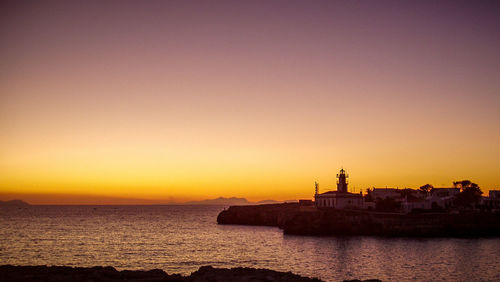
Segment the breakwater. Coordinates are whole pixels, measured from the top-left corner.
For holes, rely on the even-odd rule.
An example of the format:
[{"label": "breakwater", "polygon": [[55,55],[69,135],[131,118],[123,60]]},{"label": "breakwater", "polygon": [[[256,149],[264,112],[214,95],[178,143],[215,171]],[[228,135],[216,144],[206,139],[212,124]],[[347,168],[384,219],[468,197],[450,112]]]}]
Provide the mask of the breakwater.
[{"label": "breakwater", "polygon": [[362,235],[414,237],[463,237],[500,236],[500,214],[482,213],[462,213],[458,214],[438,213],[409,214],[389,213],[384,213],[360,210],[340,210],[328,209],[322,210],[312,209],[304,210],[297,204],[277,204],[275,205],[243,206],[235,206],[221,212],[217,218],[218,224],[234,224],[253,225],[276,226],[282,229],[285,234],[306,235]]}]

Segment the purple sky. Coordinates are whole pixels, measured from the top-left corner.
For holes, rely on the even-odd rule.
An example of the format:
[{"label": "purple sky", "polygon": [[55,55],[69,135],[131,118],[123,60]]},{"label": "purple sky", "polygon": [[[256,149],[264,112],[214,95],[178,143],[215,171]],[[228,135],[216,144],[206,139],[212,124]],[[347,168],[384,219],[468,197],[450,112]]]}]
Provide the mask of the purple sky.
[{"label": "purple sky", "polygon": [[486,190],[499,188],[500,130],[500,1],[491,1],[2,1],[0,11],[0,132],[0,193],[56,193],[157,198],[192,199],[213,196],[244,196],[252,199],[309,197],[316,179],[326,188],[333,186],[336,171],[343,165],[352,175],[351,184],[359,189],[374,186],[415,187],[429,182],[437,186],[450,185],[453,180],[469,178]]}]

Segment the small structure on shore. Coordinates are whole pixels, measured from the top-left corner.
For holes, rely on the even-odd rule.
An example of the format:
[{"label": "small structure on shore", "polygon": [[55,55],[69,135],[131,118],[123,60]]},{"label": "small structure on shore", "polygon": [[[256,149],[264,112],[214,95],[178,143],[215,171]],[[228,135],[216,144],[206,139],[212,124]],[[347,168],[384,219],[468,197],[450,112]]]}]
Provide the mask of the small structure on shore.
[{"label": "small structure on shore", "polygon": [[334,208],[338,209],[351,208],[363,208],[363,196],[361,192],[359,194],[353,193],[348,192],[348,184],[347,180],[348,176],[343,168],[342,168],[337,176],[338,179],[337,184],[337,191],[330,191],[323,193],[319,193],[319,188],[318,183],[315,183],[315,203],[318,208]]}]

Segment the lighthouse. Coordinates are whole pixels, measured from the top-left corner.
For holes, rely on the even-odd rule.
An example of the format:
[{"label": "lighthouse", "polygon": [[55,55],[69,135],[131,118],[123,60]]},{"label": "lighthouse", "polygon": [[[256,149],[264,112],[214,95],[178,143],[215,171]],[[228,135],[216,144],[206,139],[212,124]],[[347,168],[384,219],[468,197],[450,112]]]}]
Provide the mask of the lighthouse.
[{"label": "lighthouse", "polygon": [[323,193],[319,194],[318,189],[318,185],[319,184],[315,183],[315,204],[317,208],[323,208],[346,209],[358,209],[363,207],[363,197],[362,193],[357,194],[348,192],[348,184],[347,179],[349,176],[343,168],[338,172],[340,173],[336,175],[337,179],[337,191],[330,191]]},{"label": "lighthouse", "polygon": [[347,187],[348,183],[347,182],[347,178],[350,177],[346,174],[344,169],[343,168],[339,171],[341,172],[335,176],[338,178],[337,185],[337,191],[341,193],[347,193],[348,191]]}]

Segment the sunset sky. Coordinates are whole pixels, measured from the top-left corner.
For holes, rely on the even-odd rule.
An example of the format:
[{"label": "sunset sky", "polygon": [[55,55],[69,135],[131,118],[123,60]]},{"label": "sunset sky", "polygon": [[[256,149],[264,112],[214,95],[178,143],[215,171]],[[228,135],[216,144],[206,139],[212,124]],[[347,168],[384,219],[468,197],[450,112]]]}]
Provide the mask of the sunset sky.
[{"label": "sunset sky", "polygon": [[500,188],[500,3],[496,1],[13,1],[1,1],[0,15],[0,200],[22,198],[31,203],[52,204],[95,203],[160,203],[237,196],[251,200],[312,198],[314,191],[314,181],[318,181],[322,192],[335,188],[335,175],[342,166],[350,173],[350,189],[357,192],[368,187],[418,187],[426,183],[449,187],[454,180],[470,179],[486,191]]}]

